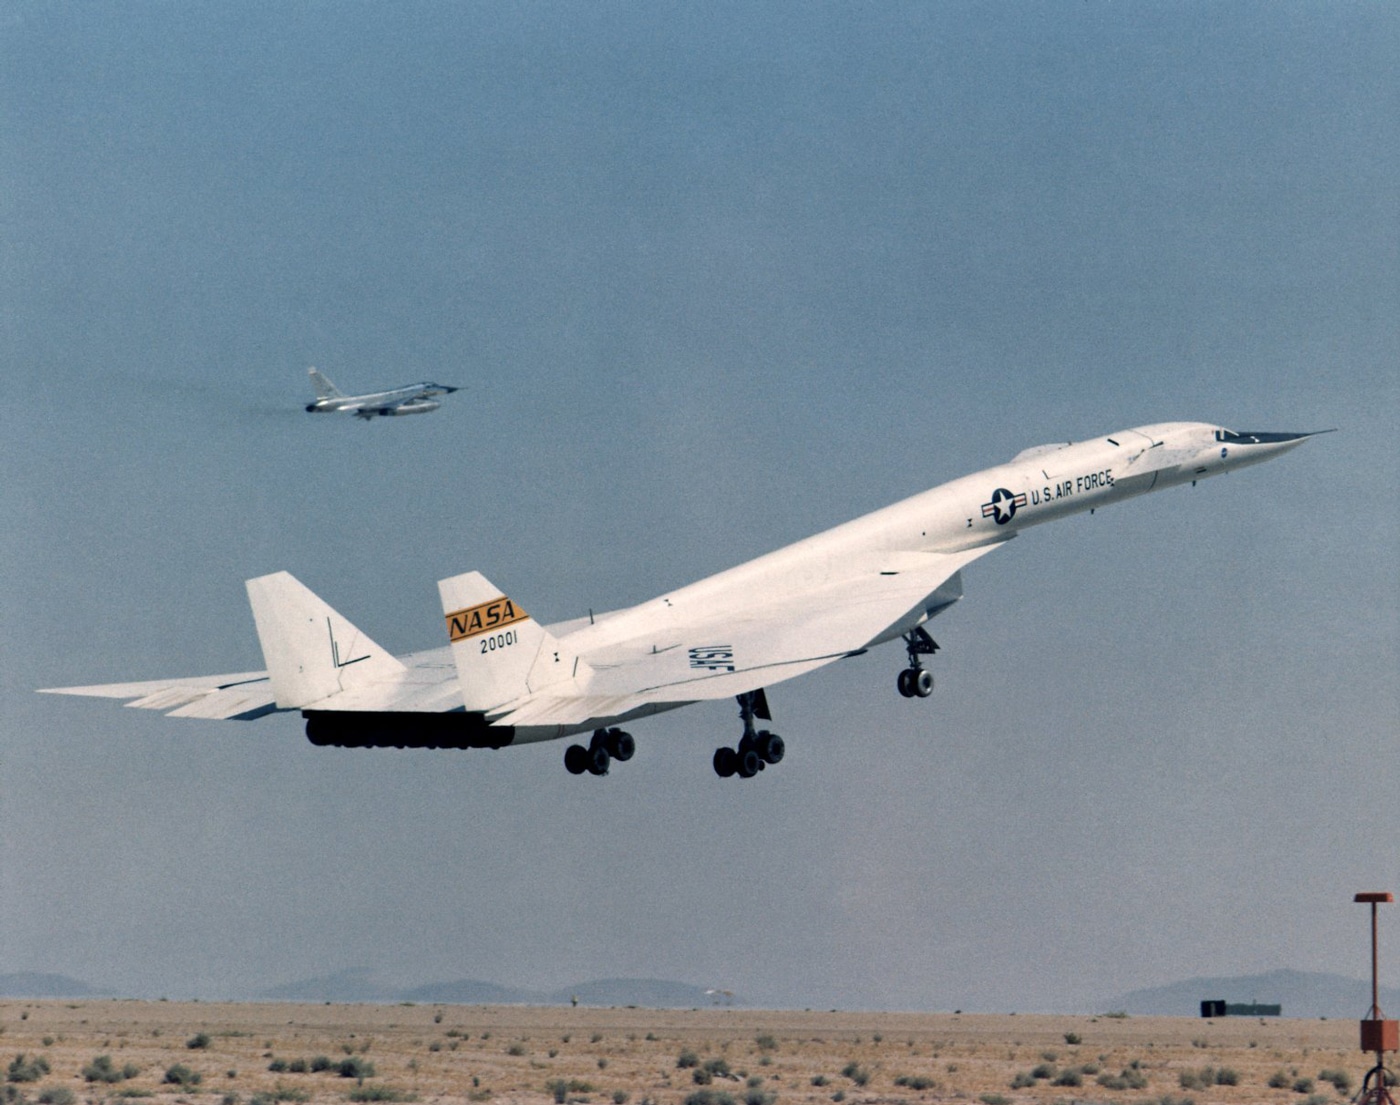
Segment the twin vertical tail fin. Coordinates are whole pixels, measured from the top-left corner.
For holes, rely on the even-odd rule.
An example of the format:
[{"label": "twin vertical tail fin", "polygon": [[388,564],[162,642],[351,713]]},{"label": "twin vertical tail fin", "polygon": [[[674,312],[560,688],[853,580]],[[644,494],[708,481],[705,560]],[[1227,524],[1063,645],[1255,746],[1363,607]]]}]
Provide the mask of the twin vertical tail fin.
[{"label": "twin vertical tail fin", "polygon": [[390,679],[405,670],[405,666],[287,572],[280,572],[247,581],[246,587],[277,707],[296,710],[342,692]]},{"label": "twin vertical tail fin", "polygon": [[471,572],[438,582],[451,646],[467,710],[484,712],[558,683],[567,682],[587,675],[590,669],[577,655],[558,641],[480,573]]},{"label": "twin vertical tail fin", "polygon": [[338,388],[325,376],[313,367],[308,370],[311,383],[318,399],[330,399],[343,397]]}]

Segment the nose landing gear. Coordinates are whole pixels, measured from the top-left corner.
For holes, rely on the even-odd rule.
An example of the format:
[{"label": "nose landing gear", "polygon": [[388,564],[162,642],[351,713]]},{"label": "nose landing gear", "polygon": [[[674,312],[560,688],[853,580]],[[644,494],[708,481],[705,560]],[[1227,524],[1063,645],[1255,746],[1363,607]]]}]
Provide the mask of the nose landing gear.
[{"label": "nose landing gear", "polygon": [[737,775],[741,778],[751,778],[770,765],[775,765],[782,760],[785,752],[785,743],[781,737],[767,730],[755,730],[754,718],[771,721],[771,715],[762,688],[737,696],[740,707],[740,716],[744,723],[744,732],[736,748],[722,747],[715,751],[713,760],[714,771],[723,779]]},{"label": "nose landing gear", "polygon": [[934,688],[933,674],[923,667],[922,657],[934,654],[939,647],[922,627],[917,627],[909,633],[904,635],[909,666],[898,674],[897,685],[900,694],[907,698],[919,697],[926,698],[930,696]]}]

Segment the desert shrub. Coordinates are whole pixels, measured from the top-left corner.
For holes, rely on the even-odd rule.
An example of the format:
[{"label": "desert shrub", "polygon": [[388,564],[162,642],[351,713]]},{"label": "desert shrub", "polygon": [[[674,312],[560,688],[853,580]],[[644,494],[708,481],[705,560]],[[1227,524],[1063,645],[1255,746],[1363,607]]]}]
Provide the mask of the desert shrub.
[{"label": "desert shrub", "polygon": [[200,1032],[185,1042],[186,1049],[209,1049],[211,1040],[207,1033]]},{"label": "desert shrub", "polygon": [[47,1087],[40,1093],[37,1099],[39,1105],[75,1105],[76,1096],[70,1088],[58,1086],[60,1087]]},{"label": "desert shrub", "polygon": [[308,1063],[306,1059],[299,1058],[289,1062],[287,1066],[288,1073],[301,1073],[303,1074],[308,1072]]},{"label": "desert shrub", "polygon": [[1056,1086],[1067,1087],[1080,1087],[1083,1083],[1083,1077],[1078,1068],[1069,1068],[1059,1074],[1054,1080],[1052,1084]]},{"label": "desert shrub", "polygon": [[556,1105],[564,1105],[567,1100],[567,1085],[566,1081],[562,1079],[557,1079],[546,1084],[546,1088],[551,1094]]},{"label": "desert shrub", "polygon": [[773,1105],[777,1098],[775,1093],[757,1088],[749,1088],[744,1095],[744,1105]]},{"label": "desert shrub", "polygon": [[726,1060],[722,1058],[715,1058],[704,1061],[704,1069],[713,1076],[720,1077],[728,1077],[732,1074],[730,1067]]},{"label": "desert shrub", "polygon": [[1318,1080],[1331,1083],[1339,1094],[1344,1096],[1349,1095],[1353,1085],[1352,1077],[1345,1071],[1340,1069],[1325,1069],[1319,1073]]},{"label": "desert shrub", "polygon": [[1315,1084],[1313,1079],[1305,1077],[1300,1077],[1294,1081],[1291,1087],[1295,1093],[1304,1094],[1312,1094],[1315,1088]]},{"label": "desert shrub", "polygon": [[934,1079],[921,1075],[902,1075],[895,1078],[894,1085],[920,1091],[924,1091],[934,1088],[937,1084]]},{"label": "desert shrub", "polygon": [[1220,1068],[1215,1071],[1215,1084],[1226,1086],[1238,1086],[1240,1079],[1238,1072],[1232,1068]]},{"label": "desert shrub", "polygon": [[615,1105],[626,1105],[630,1097],[629,1092],[622,1090],[616,1090],[612,1095],[612,1100]]},{"label": "desert shrub", "polygon": [[29,1060],[22,1052],[10,1063],[7,1069],[6,1080],[11,1083],[34,1082],[39,1080],[50,1072],[50,1066],[47,1060],[41,1055]]},{"label": "desert shrub", "polygon": [[694,1051],[687,1049],[681,1051],[677,1059],[676,1067],[682,1069],[691,1068],[696,1068],[699,1064],[699,1057]]},{"label": "desert shrub", "polygon": [[1271,1075],[1267,1083],[1270,1088],[1279,1089],[1287,1088],[1291,1083],[1292,1079],[1285,1071],[1279,1071]]},{"label": "desert shrub", "polygon": [[99,1082],[113,1084],[121,1081],[125,1078],[134,1077],[134,1073],[128,1074],[114,1064],[110,1055],[100,1055],[84,1066],[81,1071],[83,1078],[90,1083]]},{"label": "desert shrub", "polygon": [[1080,1035],[1076,1033],[1071,1032],[1064,1034],[1064,1039],[1066,1044],[1072,1046],[1082,1044],[1082,1039]]},{"label": "desert shrub", "polygon": [[843,1076],[853,1081],[856,1085],[864,1087],[870,1081],[870,1072],[853,1060],[846,1065],[841,1072]]},{"label": "desert shrub", "polygon": [[1010,1088],[1015,1089],[1023,1089],[1031,1087],[1036,1084],[1036,1080],[1029,1072],[1018,1072],[1012,1080]]},{"label": "desert shrub", "polygon": [[524,1045],[520,1043],[512,1043],[506,1050],[506,1054],[510,1056],[519,1057],[524,1056],[526,1052]]},{"label": "desert shrub", "polygon": [[1012,1105],[1012,1100],[1000,1094],[994,1093],[980,1095],[979,1100],[982,1105]]},{"label": "desert shrub", "polygon": [[162,1080],[164,1084],[184,1086],[191,1086],[198,1085],[202,1080],[202,1075],[181,1064],[174,1064],[166,1070]]},{"label": "desert shrub", "polygon": [[773,1051],[777,1049],[778,1045],[775,1037],[770,1034],[761,1034],[755,1038],[756,1045],[760,1051]]},{"label": "desert shrub", "polygon": [[1057,1071],[1053,1064],[1049,1063],[1043,1063],[1034,1067],[1030,1073],[1032,1079],[1050,1080],[1056,1077]]},{"label": "desert shrub", "polygon": [[820,1074],[811,1077],[810,1084],[815,1087],[822,1087],[828,1084],[827,1076]]},{"label": "desert shrub", "polygon": [[372,1062],[360,1058],[350,1057],[340,1062],[335,1068],[338,1075],[344,1078],[364,1079],[375,1075],[375,1068]]},{"label": "desert shrub", "polygon": [[288,1064],[286,1060],[279,1058],[274,1058],[268,1066],[268,1071],[276,1073],[282,1073],[286,1072],[288,1068]]},{"label": "desert shrub", "polygon": [[320,1073],[331,1069],[333,1064],[329,1057],[325,1056],[316,1056],[310,1062],[310,1068],[311,1072]]},{"label": "desert shrub", "polygon": [[407,1092],[378,1082],[378,1084],[359,1085],[347,1094],[347,1099],[354,1102],[409,1102],[418,1100],[416,1095]]},{"label": "desert shrub", "polygon": [[1103,1088],[1114,1090],[1141,1090],[1147,1087],[1147,1078],[1135,1067],[1125,1068],[1119,1075],[1101,1074],[1096,1081]]},{"label": "desert shrub", "polygon": [[713,1076],[708,1070],[703,1067],[696,1067],[692,1072],[692,1079],[695,1084],[700,1085],[708,1085],[713,1081]]}]

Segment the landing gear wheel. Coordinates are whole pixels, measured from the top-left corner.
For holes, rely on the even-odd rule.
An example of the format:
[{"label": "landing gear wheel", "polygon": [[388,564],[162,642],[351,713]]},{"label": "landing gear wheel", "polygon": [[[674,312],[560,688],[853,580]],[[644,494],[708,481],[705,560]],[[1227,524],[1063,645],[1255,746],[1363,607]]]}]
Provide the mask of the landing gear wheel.
[{"label": "landing gear wheel", "polygon": [[934,687],[934,677],[930,671],[921,668],[914,672],[914,677],[911,681],[913,693],[921,698],[927,698],[932,694]]},{"label": "landing gear wheel", "polygon": [[908,668],[901,671],[897,679],[897,687],[900,694],[907,699],[915,696],[914,680],[917,674],[914,669]]},{"label": "landing gear wheel", "polygon": [[758,733],[755,740],[755,748],[762,760],[770,765],[775,765],[782,761],[785,751],[785,744],[782,738],[776,734],[765,730]]},{"label": "landing gear wheel", "polygon": [[738,758],[734,749],[727,747],[720,747],[714,752],[713,764],[716,774],[722,778],[732,777],[736,773],[738,766]]},{"label": "landing gear wheel", "polygon": [[750,778],[756,775],[763,769],[764,765],[756,750],[750,746],[746,746],[741,742],[740,748],[736,753],[736,773],[742,778]]},{"label": "landing gear wheel", "polygon": [[602,776],[608,773],[611,757],[607,749],[600,744],[584,751],[587,759],[587,771],[596,776]]},{"label": "landing gear wheel", "polygon": [[589,750],[580,745],[572,745],[567,748],[564,759],[565,766],[570,774],[579,775],[588,770],[589,758]]},{"label": "landing gear wheel", "polygon": [[620,762],[625,762],[631,759],[635,752],[636,744],[632,735],[619,729],[608,729],[606,746],[612,758]]}]

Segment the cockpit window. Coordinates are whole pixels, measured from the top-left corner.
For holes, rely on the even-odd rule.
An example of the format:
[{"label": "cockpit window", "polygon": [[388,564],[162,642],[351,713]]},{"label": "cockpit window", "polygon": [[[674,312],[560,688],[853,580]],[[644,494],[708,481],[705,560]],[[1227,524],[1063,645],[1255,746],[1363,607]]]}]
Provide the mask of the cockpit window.
[{"label": "cockpit window", "polygon": [[1215,440],[1219,442],[1239,444],[1262,444],[1284,442],[1297,439],[1300,435],[1296,433],[1280,432],[1237,432],[1218,428],[1215,432]]}]

